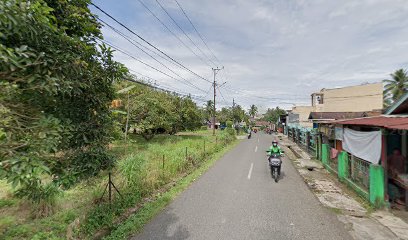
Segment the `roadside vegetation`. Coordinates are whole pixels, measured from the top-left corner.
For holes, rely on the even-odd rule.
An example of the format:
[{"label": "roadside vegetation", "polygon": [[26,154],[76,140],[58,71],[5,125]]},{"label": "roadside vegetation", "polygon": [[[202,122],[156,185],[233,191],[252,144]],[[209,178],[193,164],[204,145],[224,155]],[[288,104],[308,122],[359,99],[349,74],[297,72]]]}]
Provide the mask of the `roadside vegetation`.
[{"label": "roadside vegetation", "polygon": [[0,224],[0,239],[58,239],[75,238],[84,239],[91,238],[96,234],[106,235],[117,228],[119,223],[126,220],[132,214],[125,214],[143,203],[155,201],[156,197],[163,194],[190,173],[201,166],[216,155],[222,152],[224,148],[235,141],[235,137],[232,131],[221,131],[214,137],[210,134],[203,134],[192,132],[187,132],[180,135],[159,135],[150,141],[145,140],[142,136],[131,135],[128,144],[123,141],[116,141],[111,146],[111,152],[118,160],[117,165],[112,172],[112,178],[115,185],[119,190],[122,197],[113,191],[113,203],[109,204],[107,194],[101,199],[103,192],[108,180],[106,171],[102,172],[97,176],[83,181],[71,188],[58,194],[54,199],[55,205],[54,213],[46,217],[36,218],[32,216],[29,202],[15,197],[11,187],[2,180],[0,187],[2,194],[0,204],[0,213],[2,217]]},{"label": "roadside vegetation", "polygon": [[[235,141],[236,130],[232,128],[231,119],[225,119],[226,129],[213,136],[207,131],[208,112],[199,106],[189,97],[157,89],[131,75],[125,66],[113,60],[111,49],[99,42],[103,37],[100,30],[101,25],[88,8],[89,0],[40,0],[28,1],[6,0],[0,2],[0,203],[0,239],[55,239],[92,238],[95,234],[106,235],[145,203],[153,201],[156,194],[166,192],[175,183],[213,157]],[[122,198],[114,191],[111,205],[106,194],[102,197],[110,172]],[[239,111],[240,120],[246,116],[244,111]]]}]

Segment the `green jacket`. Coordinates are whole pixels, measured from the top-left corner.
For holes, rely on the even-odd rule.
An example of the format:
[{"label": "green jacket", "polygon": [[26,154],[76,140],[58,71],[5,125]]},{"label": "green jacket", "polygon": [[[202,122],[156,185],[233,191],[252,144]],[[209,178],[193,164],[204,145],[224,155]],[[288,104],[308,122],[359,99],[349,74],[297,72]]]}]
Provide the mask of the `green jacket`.
[{"label": "green jacket", "polygon": [[268,151],[270,153],[268,154],[275,153],[279,153],[281,156],[282,152],[282,151],[280,147],[279,146],[273,147],[275,146],[271,146]]}]

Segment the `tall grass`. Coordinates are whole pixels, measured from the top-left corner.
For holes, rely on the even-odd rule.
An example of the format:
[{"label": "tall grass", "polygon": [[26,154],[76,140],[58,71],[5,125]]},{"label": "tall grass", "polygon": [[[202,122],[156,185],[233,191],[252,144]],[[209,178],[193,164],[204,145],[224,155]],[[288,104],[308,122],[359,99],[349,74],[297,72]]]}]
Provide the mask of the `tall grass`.
[{"label": "tall grass", "polygon": [[[225,130],[214,136],[208,131],[185,133],[179,136],[173,136],[165,135],[156,137],[150,141],[146,141],[142,138],[137,136],[130,136],[130,140],[127,145],[122,141],[115,142],[112,146],[112,152],[116,157],[117,163],[112,172],[115,185],[121,191],[122,199],[115,192],[112,206],[107,201],[106,193],[103,200],[99,201],[107,182],[107,171],[93,178],[86,180],[59,195],[56,203],[57,207],[55,212],[51,216],[40,219],[30,219],[25,206],[20,201],[14,202],[12,196],[0,192],[0,209],[5,220],[0,222],[0,239],[66,239],[68,226],[80,219],[80,223],[75,224],[80,228],[74,228],[70,234],[76,235],[80,239],[89,238],[101,228],[116,229],[118,217],[129,209],[150,198],[161,189],[166,189],[171,184],[198,167],[235,139]],[[5,190],[8,185],[0,183],[0,190]]]},{"label": "tall grass", "polygon": [[146,142],[140,139],[133,139],[127,150],[129,154],[125,156],[119,161],[114,175],[114,179],[119,179],[121,191],[124,197],[116,201],[114,205],[103,204],[95,208],[89,213],[86,221],[82,228],[86,235],[92,234],[97,229],[106,226],[113,230],[116,226],[112,222],[129,207],[138,204],[141,200],[151,196],[165,185],[171,183],[184,175],[189,173],[201,165],[204,161],[230,143],[235,140],[235,131],[223,131],[216,136],[206,135],[170,136],[160,137],[150,142]]}]

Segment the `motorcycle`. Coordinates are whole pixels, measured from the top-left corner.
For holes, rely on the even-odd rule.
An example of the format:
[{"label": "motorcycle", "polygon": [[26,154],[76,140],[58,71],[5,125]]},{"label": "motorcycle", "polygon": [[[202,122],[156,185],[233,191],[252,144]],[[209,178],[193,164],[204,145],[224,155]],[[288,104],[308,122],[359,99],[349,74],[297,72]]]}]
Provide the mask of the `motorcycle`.
[{"label": "motorcycle", "polygon": [[281,155],[277,153],[273,153],[269,155],[268,158],[269,165],[272,177],[273,177],[276,183],[279,181],[281,166],[282,164]]},{"label": "motorcycle", "polygon": [[251,137],[251,131],[248,135],[248,139],[252,138]]}]

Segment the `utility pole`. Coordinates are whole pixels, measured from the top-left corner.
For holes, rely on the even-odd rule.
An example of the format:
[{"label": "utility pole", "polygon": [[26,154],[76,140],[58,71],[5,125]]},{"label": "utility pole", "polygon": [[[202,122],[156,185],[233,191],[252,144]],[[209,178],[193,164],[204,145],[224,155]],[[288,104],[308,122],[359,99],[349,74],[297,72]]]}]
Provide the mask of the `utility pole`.
[{"label": "utility pole", "polygon": [[213,121],[212,125],[213,129],[213,137],[215,134],[215,126],[216,110],[216,76],[217,72],[223,69],[224,67],[220,68],[212,68],[214,77],[213,84],[214,93],[213,96]]}]

